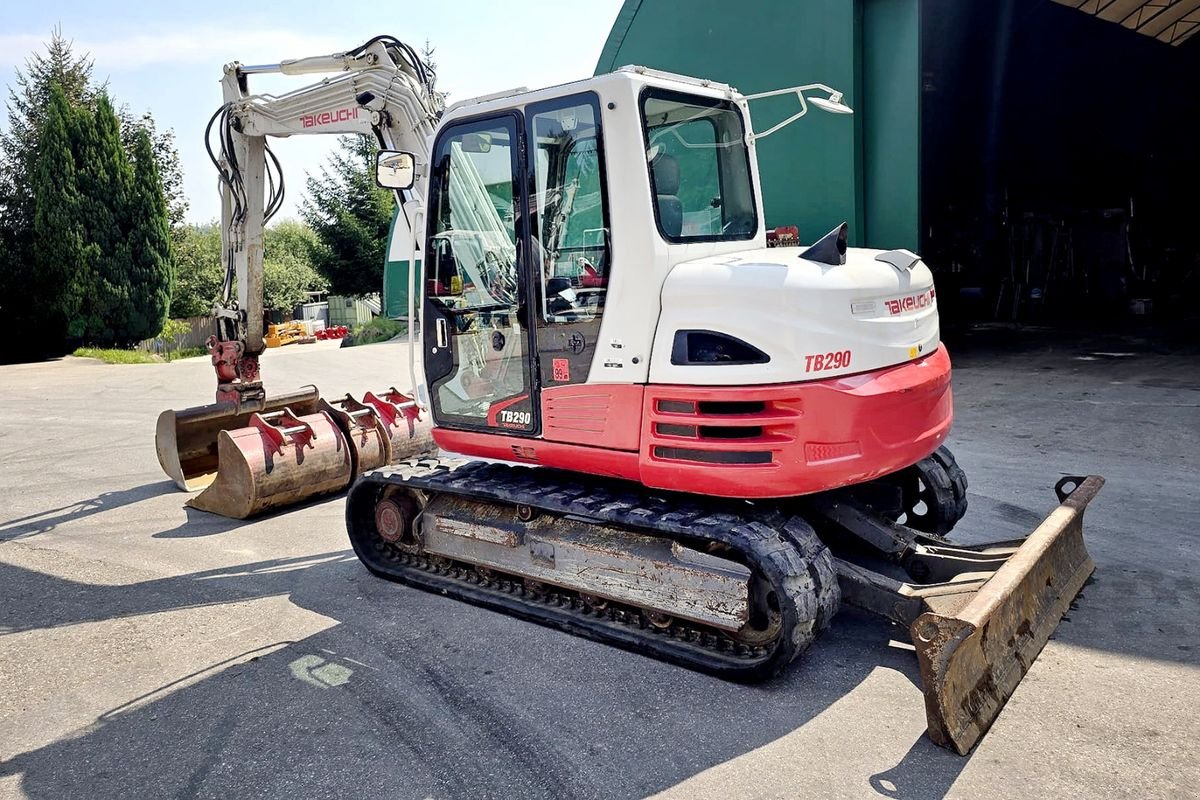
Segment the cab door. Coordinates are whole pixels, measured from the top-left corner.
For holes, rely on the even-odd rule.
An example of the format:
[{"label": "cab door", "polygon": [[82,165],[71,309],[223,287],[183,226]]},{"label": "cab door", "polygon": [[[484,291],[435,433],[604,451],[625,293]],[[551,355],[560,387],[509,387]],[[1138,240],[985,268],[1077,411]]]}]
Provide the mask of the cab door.
[{"label": "cab door", "polygon": [[605,168],[599,97],[592,91],[528,105],[524,110],[527,123],[530,225],[530,251],[534,285],[536,338],[541,385],[549,389],[587,382],[597,350],[611,267]]},{"label": "cab door", "polygon": [[424,366],[435,423],[442,427],[533,436],[540,424],[533,366],[536,360],[529,331],[531,309],[525,240],[524,160],[521,117],[511,112],[454,124],[439,134],[433,153],[426,245],[425,297],[423,319]]}]

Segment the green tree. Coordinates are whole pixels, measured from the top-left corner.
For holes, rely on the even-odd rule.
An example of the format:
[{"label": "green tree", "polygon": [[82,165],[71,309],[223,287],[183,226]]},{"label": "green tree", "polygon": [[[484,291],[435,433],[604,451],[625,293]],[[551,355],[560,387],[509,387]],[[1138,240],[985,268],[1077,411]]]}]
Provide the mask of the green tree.
[{"label": "green tree", "polygon": [[302,223],[292,220],[284,220],[266,229],[264,239],[264,304],[267,308],[287,312],[308,300],[308,292],[327,291],[328,283],[314,267],[312,261],[312,254],[319,246],[319,241],[312,229]]},{"label": "green tree", "polygon": [[[55,84],[71,110],[65,122],[74,168],[73,185],[61,191],[78,195],[70,211],[80,216],[69,228],[83,231],[83,269],[75,277],[86,287],[83,296],[68,325],[71,335],[100,343],[126,342],[139,335],[158,314],[162,290],[159,277],[146,287],[130,284],[141,276],[161,276],[162,268],[154,254],[136,253],[129,237],[135,233],[134,214],[158,203],[154,198],[134,198],[131,162],[136,160],[139,132],[148,134],[170,220],[181,228],[186,208],[173,132],[158,131],[149,113],[136,120],[125,108],[117,115],[103,87],[92,84],[92,59],[74,54],[70,43],[56,27],[44,53],[34,53],[26,61],[9,92],[7,129],[0,132],[0,308],[9,324],[26,331],[42,324],[42,301],[32,289],[52,279],[37,274],[46,258],[38,249],[35,219],[40,202],[44,217],[48,210],[39,198],[36,169]],[[9,338],[0,357],[27,357],[12,351],[31,337]],[[66,221],[66,208],[53,212],[60,223]],[[143,226],[139,235],[152,240],[156,234]],[[169,246],[166,265],[168,276],[171,268]],[[142,310],[133,306],[144,301],[150,303]]]},{"label": "green tree", "polygon": [[166,344],[166,351],[171,352],[180,349],[182,338],[191,332],[191,326],[182,320],[174,319],[167,319],[157,337],[163,340]]},{"label": "green tree", "polygon": [[168,210],[149,132],[142,130],[137,133],[134,147],[133,190],[127,205],[129,233],[130,267],[128,284],[132,299],[132,309],[126,334],[133,341],[153,337],[161,330],[170,306],[173,279],[172,254]]},{"label": "green tree", "polygon": [[344,136],[339,138],[338,147],[319,176],[309,174],[307,178],[308,195],[302,209],[302,215],[319,240],[312,254],[313,266],[327,279],[331,293],[358,296],[381,292],[386,248],[395,208],[392,192],[377,187],[374,177],[375,144],[365,136]]},{"label": "green tree", "polygon": [[[91,83],[92,63],[90,57],[74,55],[70,42],[55,28],[43,54],[35,53],[26,59],[24,67],[16,70],[7,105],[8,124],[0,134],[0,304],[6,324],[16,330],[30,331],[42,329],[47,321],[42,306],[43,298],[34,294],[34,286],[47,283],[35,273],[35,198],[34,185],[42,130],[50,113],[55,85],[69,107],[93,103],[96,91]],[[0,359],[12,360],[61,351],[64,342],[35,341],[33,336],[1,337]],[[69,122],[64,118],[62,122],[69,135]],[[68,298],[64,306],[70,308],[73,302]],[[51,211],[43,203],[43,214]],[[63,246],[70,251],[73,245],[68,243]]]},{"label": "green tree", "polygon": [[97,248],[88,266],[87,278],[89,289],[81,309],[83,336],[87,343],[103,346],[132,344],[145,336],[138,336],[143,326],[133,326],[132,321],[137,313],[135,295],[138,289],[133,266],[134,251],[129,236],[132,226],[130,212],[134,189],[134,175],[120,138],[119,122],[107,94],[103,91],[97,100],[94,112],[86,107],[78,107],[73,111],[72,142],[80,199],[79,216],[86,240]]},{"label": "green tree", "polygon": [[176,238],[175,251],[176,274],[174,291],[171,298],[170,316],[177,318],[208,315],[221,292],[224,273],[222,261],[220,231],[215,222],[207,225],[196,225],[184,226]]},{"label": "green tree", "polygon": [[189,204],[184,192],[182,167],[173,130],[169,129],[160,131],[151,113],[147,112],[136,118],[126,105],[117,112],[120,125],[122,142],[132,161],[138,132],[144,130],[149,136],[153,147],[155,162],[158,168],[168,209],[168,213],[173,242],[179,244],[186,227],[185,219]]},{"label": "green tree", "polygon": [[80,201],[68,128],[73,113],[64,92],[53,84],[33,168],[33,238],[34,265],[26,300],[35,312],[32,329],[22,333],[38,341],[47,352],[63,352],[68,336],[76,337],[83,333],[78,326],[80,308],[86,291],[87,264],[96,255],[98,247],[86,243],[85,232],[80,221]]},{"label": "green tree", "polygon": [[[299,221],[285,220],[266,228],[264,239],[264,306],[287,313],[308,299],[308,292],[327,291],[327,281],[312,267],[311,252],[320,245],[312,230]],[[210,313],[214,300],[220,295],[224,273],[222,261],[219,227],[215,224],[186,226],[180,237],[175,256],[177,267],[175,292],[172,297],[171,317],[203,316]]]},{"label": "green tree", "polygon": [[0,210],[3,214],[4,228],[17,232],[31,232],[33,216],[32,185],[40,131],[48,115],[53,86],[57,86],[70,106],[91,106],[98,90],[91,84],[92,60],[87,56],[76,56],[72,50],[72,44],[61,35],[60,29],[54,28],[44,54],[35,53],[27,58],[24,69],[17,68],[7,104],[8,126],[0,135]]}]

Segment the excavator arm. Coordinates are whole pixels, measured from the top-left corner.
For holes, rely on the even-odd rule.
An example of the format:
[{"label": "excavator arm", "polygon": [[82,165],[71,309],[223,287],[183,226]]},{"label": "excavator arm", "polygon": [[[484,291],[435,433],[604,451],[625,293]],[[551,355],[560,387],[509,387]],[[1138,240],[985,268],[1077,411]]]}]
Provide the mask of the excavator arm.
[{"label": "excavator arm", "polygon": [[[268,138],[318,134],[359,134],[372,136],[382,149],[401,149],[414,155],[417,184],[397,197],[406,218],[420,205],[430,142],[443,106],[439,95],[433,90],[433,74],[409,46],[391,37],[381,36],[347,52],[284,61],[276,64],[245,66],[235,61],[225,66],[222,87],[224,102],[211,119],[208,130],[209,153],[219,173],[222,202],[221,232],[226,274],[221,301],[214,308],[216,333],[209,343],[218,380],[217,403],[232,403],[244,411],[265,403],[257,360],[263,349],[263,238],[265,224],[283,203],[284,185],[278,161],[269,148]],[[250,93],[251,76],[271,73],[287,75],[336,74],[279,96]],[[214,127],[217,147],[212,146]]]},{"label": "excavator arm", "polygon": [[[264,347],[263,255],[265,225],[282,205],[285,189],[281,167],[268,140],[302,135],[355,134],[371,136],[383,150],[403,149],[413,161],[414,183],[397,193],[402,228],[408,229],[420,212],[431,141],[444,106],[434,87],[434,73],[409,46],[391,36],[379,36],[350,51],[259,65],[226,64],[222,81],[223,102],[209,120],[205,142],[220,179],[222,256],[225,270],[222,292],[213,309],[214,332],[207,342],[217,379],[216,403],[160,414],[155,438],[161,466],[181,490],[206,490],[190,501],[193,506],[231,516],[245,516],[306,497],[343,488],[354,475],[427,444],[427,436],[416,435],[417,403],[393,389],[368,394],[363,403],[349,397],[327,404],[313,386],[270,397],[264,391],[258,363]],[[280,95],[251,92],[254,75],[324,75],[321,79]]]}]

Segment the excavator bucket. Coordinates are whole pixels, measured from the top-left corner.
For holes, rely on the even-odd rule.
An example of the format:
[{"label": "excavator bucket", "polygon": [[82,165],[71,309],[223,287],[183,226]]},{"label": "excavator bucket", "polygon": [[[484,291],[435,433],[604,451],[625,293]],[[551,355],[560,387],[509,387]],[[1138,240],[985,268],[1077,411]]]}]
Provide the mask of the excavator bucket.
[{"label": "excavator bucket", "polygon": [[295,391],[267,398],[264,403],[250,407],[231,404],[214,404],[189,408],[177,411],[169,409],[159,415],[156,430],[156,448],[161,467],[182,491],[194,492],[207,487],[216,477],[218,461],[218,434],[223,431],[245,428],[254,413],[270,414],[286,408],[303,417],[318,412],[319,394],[316,386],[308,386]]},{"label": "excavator bucket", "polygon": [[298,415],[285,408],[274,412],[251,414],[248,427],[220,431],[217,436],[219,467],[214,480],[206,489],[187,503],[192,507],[233,518],[244,519],[270,509],[293,504],[312,497],[340,491],[348,486],[354,475],[354,464],[349,443],[330,415],[320,410],[313,414]]},{"label": "excavator bucket", "polygon": [[422,422],[419,418],[419,407],[415,399],[398,391],[394,386],[383,392],[367,392],[364,398],[364,403],[378,411],[382,423],[390,441],[390,454],[389,463],[396,463],[420,453],[434,450],[430,424]]},{"label": "excavator bucket", "polygon": [[353,476],[391,463],[391,440],[375,408],[362,404],[348,394],[343,398],[328,402],[321,399],[320,408],[332,418],[344,436],[350,448]]}]

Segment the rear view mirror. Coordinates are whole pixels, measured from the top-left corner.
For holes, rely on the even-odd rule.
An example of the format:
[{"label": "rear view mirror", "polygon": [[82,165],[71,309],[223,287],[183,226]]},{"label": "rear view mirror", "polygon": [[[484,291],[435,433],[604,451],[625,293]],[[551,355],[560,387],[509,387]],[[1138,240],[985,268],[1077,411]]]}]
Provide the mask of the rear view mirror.
[{"label": "rear view mirror", "polygon": [[467,133],[462,136],[461,145],[463,151],[469,153],[488,153],[492,145],[492,134],[484,132],[482,133]]},{"label": "rear view mirror", "polygon": [[401,190],[413,188],[415,180],[415,163],[413,155],[407,152],[384,150],[378,153],[377,158],[376,181],[379,186],[386,189]]}]

